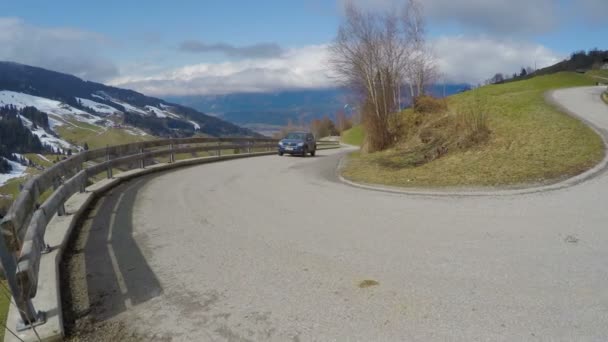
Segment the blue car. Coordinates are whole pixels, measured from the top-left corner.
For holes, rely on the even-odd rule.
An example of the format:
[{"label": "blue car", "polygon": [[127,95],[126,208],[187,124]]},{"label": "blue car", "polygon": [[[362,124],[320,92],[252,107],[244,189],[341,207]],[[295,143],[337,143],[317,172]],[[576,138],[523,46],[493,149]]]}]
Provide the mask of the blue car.
[{"label": "blue car", "polygon": [[308,154],[314,157],[317,149],[316,141],[313,134],[305,132],[293,132],[287,134],[287,136],[278,143],[278,151],[279,157],[286,153],[293,155],[300,155],[304,157]]}]

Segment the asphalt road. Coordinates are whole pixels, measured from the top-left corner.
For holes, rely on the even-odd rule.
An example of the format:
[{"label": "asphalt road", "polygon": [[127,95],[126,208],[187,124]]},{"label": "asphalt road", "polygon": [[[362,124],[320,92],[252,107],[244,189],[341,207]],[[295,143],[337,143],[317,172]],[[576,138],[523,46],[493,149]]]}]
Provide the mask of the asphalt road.
[{"label": "asphalt road", "polygon": [[[178,341],[245,341],[249,340],[342,341],[607,341],[608,333],[608,174],[603,172],[579,184],[559,190],[508,196],[413,196],[360,189],[338,182],[335,170],[343,151],[323,151],[315,158],[269,156],[204,165],[145,178],[124,185],[103,198],[85,225],[83,269],[87,275],[88,297],[96,319],[122,322],[146,339],[164,339]],[[599,98],[599,87],[557,91],[554,99],[601,129],[608,129],[608,109]],[[377,281],[377,285],[361,288],[363,280]]]}]

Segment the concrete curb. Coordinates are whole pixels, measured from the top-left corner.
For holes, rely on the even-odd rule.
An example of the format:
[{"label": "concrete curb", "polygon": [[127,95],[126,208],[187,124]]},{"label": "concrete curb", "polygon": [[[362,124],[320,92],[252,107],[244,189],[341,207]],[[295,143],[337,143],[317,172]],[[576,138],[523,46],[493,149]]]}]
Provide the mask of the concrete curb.
[{"label": "concrete curb", "polygon": [[[342,157],[337,168],[337,175],[341,182],[347,185],[361,189],[391,193],[405,195],[427,197],[482,197],[515,196],[559,190],[571,187],[582,183],[598,176],[608,170],[608,132],[575,113],[565,108],[554,99],[555,89],[544,94],[546,102],[554,106],[559,110],[571,116],[587,125],[597,134],[601,137],[604,145],[604,158],[596,165],[592,168],[578,175],[551,184],[514,188],[510,189],[500,188],[458,189],[460,188],[430,190],[421,188],[404,188],[354,182],[343,177],[341,172],[345,165],[346,156]],[[582,88],[596,88],[594,87],[579,87]]]},{"label": "concrete curb", "polygon": [[[36,296],[33,300],[36,309],[45,312],[47,317],[47,322],[43,325],[36,327],[36,331],[40,339],[36,335],[32,329],[18,333],[16,338],[9,331],[5,331],[5,341],[10,342],[24,341],[29,342],[46,341],[62,341],[65,334],[64,330],[60,280],[60,265],[72,232],[91,203],[101,195],[122,183],[135,178],[150,174],[179,168],[208,163],[277,154],[273,151],[248,154],[242,154],[196,158],[178,161],[170,164],[166,163],[149,166],[144,169],[136,169],[117,174],[113,179],[105,179],[88,187],[85,193],[78,193],[68,199],[65,204],[67,215],[63,216],[55,216],[48,225],[45,237],[46,243],[51,246],[51,252],[42,256],[40,263],[38,287]],[[16,307],[11,304],[7,319],[7,326],[14,332],[20,317]]]}]

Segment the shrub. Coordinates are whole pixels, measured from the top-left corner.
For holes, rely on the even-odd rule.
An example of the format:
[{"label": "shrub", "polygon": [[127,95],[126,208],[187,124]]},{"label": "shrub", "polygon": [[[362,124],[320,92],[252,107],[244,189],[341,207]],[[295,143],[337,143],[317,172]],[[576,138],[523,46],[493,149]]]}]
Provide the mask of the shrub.
[{"label": "shrub", "polygon": [[[399,115],[398,113],[391,112],[387,115],[378,115],[375,109],[375,105],[371,101],[367,100],[363,105],[362,110],[362,123],[366,133],[365,140],[362,151],[371,153],[384,150],[390,147],[396,141],[390,128],[390,122],[395,119],[392,117]],[[379,111],[380,113],[384,113],[386,111]]]},{"label": "shrub", "polygon": [[420,113],[441,113],[446,111],[448,107],[446,99],[441,99],[426,95],[422,95],[414,98],[414,105],[413,107],[415,112]]},{"label": "shrub", "polygon": [[489,140],[490,132],[487,120],[488,106],[478,98],[471,98],[471,101],[459,106],[457,110],[452,111],[445,110],[436,112],[435,116],[409,110],[405,110],[401,115],[402,121],[394,126],[402,128],[401,134],[393,152],[392,161],[384,162],[384,166],[394,168],[414,167],[422,165],[443,157],[451,151],[469,149],[483,144]]},{"label": "shrub", "polygon": [[489,107],[486,101],[483,100],[479,95],[475,94],[469,101],[463,104],[458,108],[457,115],[460,126],[469,133],[478,135],[484,132],[489,132],[488,123],[488,115]]},{"label": "shrub", "polygon": [[335,126],[334,122],[326,116],[322,119],[316,119],[311,122],[310,129],[313,134],[318,138],[321,138],[329,136],[334,136],[339,135],[339,133]]}]

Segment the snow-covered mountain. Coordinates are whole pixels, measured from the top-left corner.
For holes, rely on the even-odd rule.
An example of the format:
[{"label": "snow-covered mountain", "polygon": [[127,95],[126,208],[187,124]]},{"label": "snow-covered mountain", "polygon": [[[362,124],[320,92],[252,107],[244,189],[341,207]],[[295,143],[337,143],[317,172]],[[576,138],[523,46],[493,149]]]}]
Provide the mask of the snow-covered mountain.
[{"label": "snow-covered mountain", "polygon": [[23,154],[33,154],[46,161],[46,155],[75,153],[89,147],[87,141],[95,140],[97,146],[102,146],[157,137],[187,137],[199,134],[210,136],[260,136],[252,131],[202,113],[190,108],[128,90],[107,86],[97,83],[84,81],[76,77],[39,68],[8,62],[0,62],[0,186],[10,179],[23,176],[26,168],[23,164],[33,166]]},{"label": "snow-covered mountain", "polygon": [[11,105],[21,108],[30,106],[48,114],[53,126],[60,125],[67,125],[76,121],[99,127],[125,127],[140,135],[143,130],[150,135],[169,137],[186,137],[199,133],[212,136],[257,136],[254,132],[190,108],[143,95],[134,91],[112,87],[97,83],[85,81],[73,76],[43,69],[10,62],[0,62],[0,106]]}]

